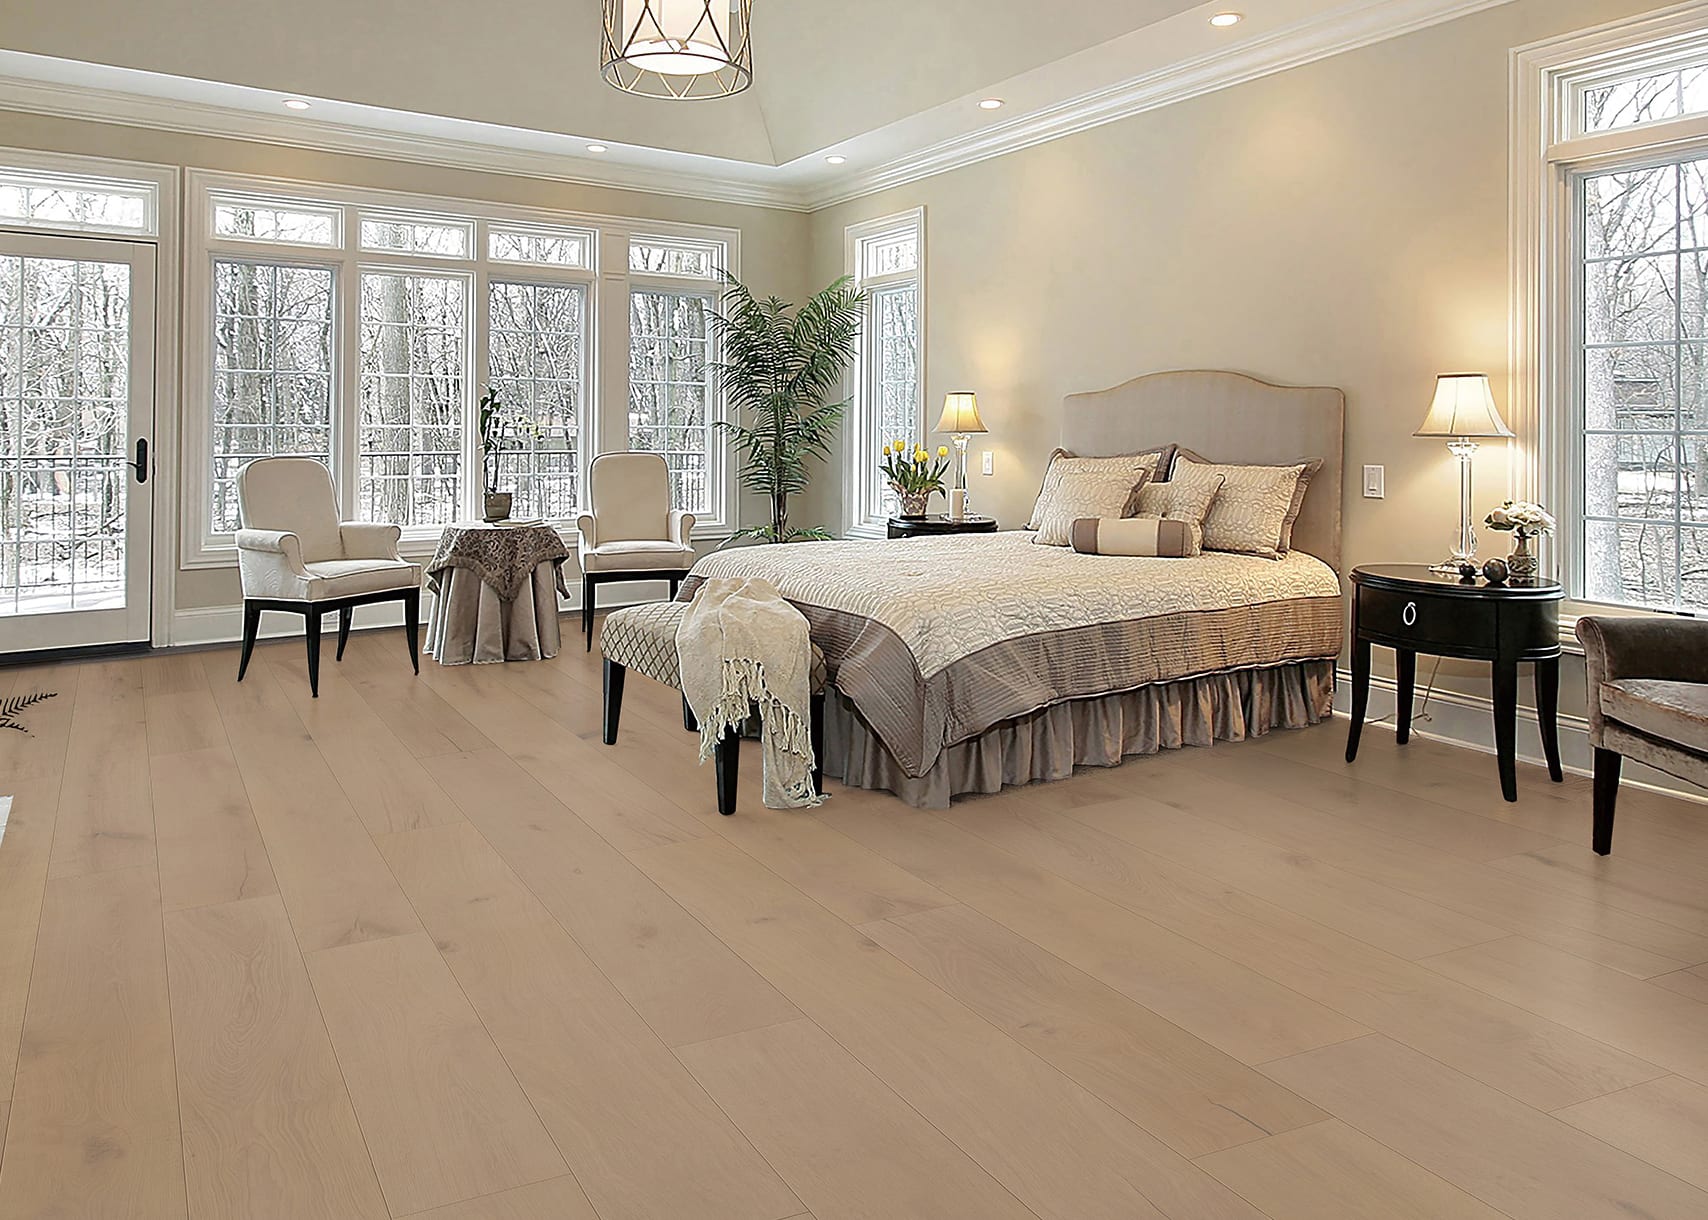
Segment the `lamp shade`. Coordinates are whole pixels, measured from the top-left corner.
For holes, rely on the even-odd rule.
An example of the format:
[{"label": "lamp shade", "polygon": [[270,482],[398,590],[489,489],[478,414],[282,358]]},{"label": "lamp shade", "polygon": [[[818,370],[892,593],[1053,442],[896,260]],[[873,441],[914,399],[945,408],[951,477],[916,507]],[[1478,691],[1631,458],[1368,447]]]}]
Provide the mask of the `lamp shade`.
[{"label": "lamp shade", "polygon": [[656,98],[691,99],[727,97],[746,89],[752,80],[752,58],[748,32],[751,0],[605,0],[600,69],[606,81],[622,91]]},{"label": "lamp shade", "polygon": [[975,393],[965,391],[947,393],[943,410],[935,430],[943,433],[960,434],[983,433],[988,431],[979,416]]},{"label": "lamp shade", "polygon": [[1501,417],[1495,403],[1489,378],[1485,373],[1441,375],[1438,379],[1435,396],[1426,418],[1414,435],[1418,437],[1451,438],[1510,438],[1514,436]]}]

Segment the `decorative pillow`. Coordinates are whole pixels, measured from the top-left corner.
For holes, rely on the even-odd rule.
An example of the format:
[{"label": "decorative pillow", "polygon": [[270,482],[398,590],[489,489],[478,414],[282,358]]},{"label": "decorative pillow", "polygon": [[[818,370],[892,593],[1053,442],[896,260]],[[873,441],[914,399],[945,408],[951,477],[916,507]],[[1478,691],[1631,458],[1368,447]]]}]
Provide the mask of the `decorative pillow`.
[{"label": "decorative pillow", "polygon": [[1100,518],[1075,520],[1072,527],[1072,546],[1075,551],[1088,554],[1178,558],[1195,556],[1201,553],[1202,531],[1197,521],[1142,515],[1123,519]]},{"label": "decorative pillow", "polygon": [[1282,528],[1292,507],[1306,464],[1270,466],[1201,465],[1185,457],[1176,464],[1175,480],[1222,475],[1222,485],[1204,518],[1203,548],[1277,558],[1281,555]]},{"label": "decorative pillow", "polygon": [[[1298,478],[1297,485],[1280,531],[1280,540],[1277,550],[1283,555],[1291,550],[1293,530],[1312,480],[1322,469],[1324,462],[1321,458],[1302,459],[1297,463],[1286,463],[1282,468],[1300,465],[1304,467]],[[1188,448],[1176,446],[1180,462],[1192,462],[1204,465],[1216,465],[1210,459],[1203,457]]]},{"label": "decorative pillow", "polygon": [[1134,495],[1150,478],[1150,470],[1131,459],[1110,460],[1058,457],[1052,460],[1033,514],[1034,544],[1069,546],[1073,521],[1082,517],[1120,517],[1125,514]]},{"label": "decorative pillow", "polygon": [[[1066,459],[1076,463],[1106,464],[1134,475],[1131,483],[1132,493],[1128,505],[1117,516],[1130,516],[1138,511],[1138,492],[1144,481],[1137,477],[1141,471],[1147,480],[1163,477],[1173,460],[1176,445],[1169,445],[1157,449],[1131,454],[1108,457],[1081,457],[1060,447],[1053,450],[1050,456],[1045,478],[1047,486],[1050,471],[1058,461]],[[1038,511],[1036,507],[1025,529],[1038,530]],[[1042,488],[1038,499],[1041,504],[1043,493]]]},{"label": "decorative pillow", "polygon": [[1173,519],[1203,522],[1222,486],[1222,477],[1214,468],[1199,466],[1188,468],[1184,463],[1176,462],[1172,478],[1166,483],[1145,485],[1141,490],[1138,508],[1139,515],[1153,515]]}]

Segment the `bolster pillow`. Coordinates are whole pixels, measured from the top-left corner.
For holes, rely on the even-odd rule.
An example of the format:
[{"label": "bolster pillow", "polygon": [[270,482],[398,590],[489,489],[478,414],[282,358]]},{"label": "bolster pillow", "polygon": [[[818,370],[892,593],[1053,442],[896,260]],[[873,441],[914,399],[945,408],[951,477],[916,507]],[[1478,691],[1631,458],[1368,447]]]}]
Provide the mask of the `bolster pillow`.
[{"label": "bolster pillow", "polygon": [[1075,551],[1090,554],[1176,558],[1196,556],[1202,552],[1201,526],[1195,521],[1154,516],[1139,516],[1128,518],[1085,518],[1074,521],[1071,532],[1071,545]]}]

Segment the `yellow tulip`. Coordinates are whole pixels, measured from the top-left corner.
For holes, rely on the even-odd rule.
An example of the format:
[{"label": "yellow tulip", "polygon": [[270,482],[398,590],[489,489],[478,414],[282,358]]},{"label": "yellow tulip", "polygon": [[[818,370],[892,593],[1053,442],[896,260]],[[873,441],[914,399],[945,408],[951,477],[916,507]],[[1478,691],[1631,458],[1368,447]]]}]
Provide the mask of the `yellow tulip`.
[{"label": "yellow tulip", "polygon": [[898,440],[892,440],[891,444],[895,452],[899,454],[904,451],[904,445]]},{"label": "yellow tulip", "polygon": [[919,448],[915,454],[915,461],[919,463],[923,463],[927,461],[929,456],[926,450]]},{"label": "yellow tulip", "polygon": [[940,446],[937,451],[937,456],[940,458],[947,458],[949,455],[949,450],[947,446]]},{"label": "yellow tulip", "polygon": [[892,451],[892,447],[890,443],[885,443],[882,449],[882,452],[886,457],[891,455]]}]

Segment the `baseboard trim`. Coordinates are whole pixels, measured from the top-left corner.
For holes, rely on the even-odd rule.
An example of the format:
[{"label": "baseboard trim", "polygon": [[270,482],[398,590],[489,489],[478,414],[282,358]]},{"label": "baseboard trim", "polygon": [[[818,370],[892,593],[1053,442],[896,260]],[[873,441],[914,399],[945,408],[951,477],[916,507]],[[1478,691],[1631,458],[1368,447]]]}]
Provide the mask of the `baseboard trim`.
[{"label": "baseboard trim", "polygon": [[[1495,754],[1492,700],[1459,692],[1436,690],[1429,697],[1424,720],[1414,715],[1412,731],[1417,736],[1491,755]],[[1579,716],[1559,716],[1560,745],[1563,769],[1587,778],[1593,774],[1593,751],[1589,741],[1588,722]],[[1628,760],[1622,774],[1622,783],[1708,805],[1708,795],[1684,781]],[[1394,678],[1372,675],[1366,727],[1392,729],[1399,691]],[[1519,707],[1517,759],[1539,766],[1545,765],[1540,746],[1540,726],[1534,707]],[[1333,709],[1338,717],[1348,718],[1352,685],[1349,670],[1339,669]]]}]

